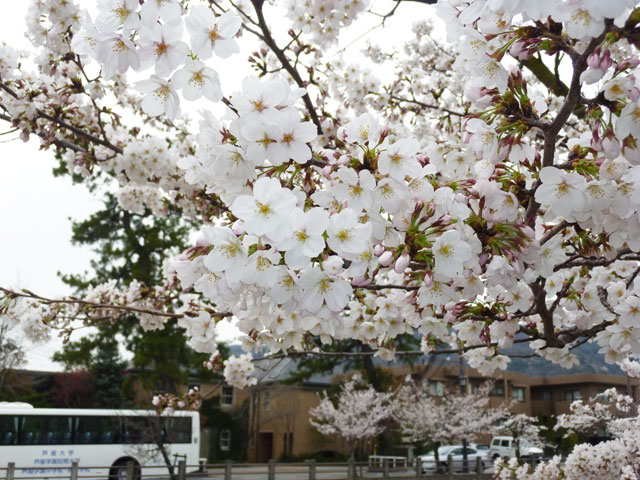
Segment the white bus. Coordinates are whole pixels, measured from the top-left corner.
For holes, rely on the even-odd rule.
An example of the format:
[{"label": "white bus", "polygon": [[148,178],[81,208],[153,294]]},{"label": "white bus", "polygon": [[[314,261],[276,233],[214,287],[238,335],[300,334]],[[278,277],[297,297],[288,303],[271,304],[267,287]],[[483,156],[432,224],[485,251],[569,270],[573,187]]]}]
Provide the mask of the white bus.
[{"label": "white bus", "polygon": [[[17,476],[45,478],[64,476],[68,477],[72,462],[78,462],[82,476],[91,476],[113,479],[125,479],[128,461],[133,461],[136,467],[136,476],[139,477],[139,466],[162,466],[166,464],[157,446],[158,440],[164,445],[172,462],[184,459],[187,465],[197,465],[199,460],[200,434],[199,414],[195,412],[177,411],[170,416],[158,417],[154,411],[130,410],[34,408],[24,404],[0,404],[0,467],[6,468],[8,462],[14,462]],[[168,470],[159,468],[151,472],[166,475]]]}]

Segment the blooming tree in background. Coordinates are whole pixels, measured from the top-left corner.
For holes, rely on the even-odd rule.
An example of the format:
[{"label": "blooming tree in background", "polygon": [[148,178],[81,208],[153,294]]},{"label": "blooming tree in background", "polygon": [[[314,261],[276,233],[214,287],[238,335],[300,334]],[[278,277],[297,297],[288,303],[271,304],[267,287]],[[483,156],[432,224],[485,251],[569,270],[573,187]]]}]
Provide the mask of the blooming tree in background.
[{"label": "blooming tree in background", "polygon": [[533,446],[543,448],[545,444],[540,437],[541,428],[537,423],[537,419],[528,415],[520,413],[508,417],[498,425],[493,427],[493,431],[495,435],[507,435],[513,437],[516,458],[520,460],[523,446]]},{"label": "blooming tree in background", "polygon": [[493,382],[486,382],[476,392],[465,395],[448,391],[442,396],[433,396],[423,389],[411,384],[406,384],[399,388],[395,394],[394,417],[399,423],[403,438],[407,442],[415,443],[460,444],[464,438],[470,441],[474,440],[477,435],[487,432],[495,423],[509,415],[509,409],[514,402],[504,402],[496,408],[491,408],[490,405]]},{"label": "blooming tree in background", "polygon": [[495,465],[497,478],[504,480],[519,479],[529,480],[547,478],[559,478],[592,480],[608,478],[618,478],[626,480],[637,479],[640,473],[640,417],[631,397],[617,393],[613,387],[586,404],[579,400],[571,404],[571,413],[559,416],[557,427],[572,433],[592,434],[603,428],[613,439],[594,445],[584,443],[577,445],[562,463],[561,456],[555,456],[548,462],[540,464],[534,471],[529,465],[518,465],[518,460],[513,458],[506,465],[500,458]]},{"label": "blooming tree in background", "polygon": [[[421,354],[458,353],[484,374],[508,366],[506,350],[515,343],[527,343],[533,353],[571,369],[577,361],[571,350],[586,342],[596,342],[608,362],[620,363],[640,354],[640,147],[640,89],[637,81],[640,13],[636,0],[442,0],[434,9],[447,27],[447,42],[434,39],[431,1],[390,3],[381,23],[403,6],[416,9],[413,37],[404,45],[370,45],[361,65],[337,55],[341,32],[366,17],[367,0],[323,1],[210,0],[206,2],[104,0],[88,12],[72,1],[33,0],[26,23],[34,49],[29,55],[4,45],[0,52],[0,119],[22,137],[56,153],[64,170],[76,178],[109,178],[121,205],[134,213],[148,209],[158,216],[174,211],[202,221],[201,236],[193,246],[166,264],[163,285],[133,283],[121,292],[108,283],[91,290],[85,298],[45,299],[30,291],[2,290],[1,312],[34,339],[46,339],[53,329],[68,333],[81,322],[113,321],[135,312],[146,330],[161,329],[168,318],[182,319],[194,347],[212,354],[211,367],[216,369],[215,324],[220,318],[236,317],[246,350],[263,349],[290,355],[322,355],[333,340],[354,339],[385,360],[396,356],[396,340],[405,333],[422,336]],[[222,88],[223,60],[236,54],[247,37],[260,43],[248,60],[255,72],[229,92]],[[197,126],[180,115],[186,102],[196,101],[203,108]],[[249,372],[248,359],[227,365],[230,372]]]},{"label": "blooming tree in background", "polygon": [[565,435],[576,434],[583,439],[602,434],[606,435],[610,424],[622,416],[628,416],[634,407],[633,401],[631,397],[624,395],[618,394],[615,388],[611,388],[598,395],[594,398],[585,403],[581,400],[574,401],[570,406],[570,413],[559,415],[554,430],[561,430]]},{"label": "blooming tree in background", "polygon": [[324,391],[320,398],[320,404],[309,410],[311,424],[323,435],[336,435],[345,441],[349,446],[352,457],[356,450],[366,444],[366,442],[380,434],[386,427],[385,422],[391,418],[393,408],[392,394],[377,392],[370,385],[366,388],[358,388],[357,380],[352,378],[342,385],[334,403]]},{"label": "blooming tree in background", "polygon": [[442,396],[431,395],[424,389],[412,383],[407,383],[398,388],[394,395],[393,417],[398,424],[403,441],[420,445],[432,443],[435,454],[436,465],[441,465],[437,450],[441,444],[461,444],[463,440],[472,441],[479,435],[484,434],[491,430],[494,424],[510,416],[509,409],[514,402],[504,402],[496,408],[490,407],[490,394],[493,388],[493,382],[485,382],[476,392],[465,395],[448,391]]}]

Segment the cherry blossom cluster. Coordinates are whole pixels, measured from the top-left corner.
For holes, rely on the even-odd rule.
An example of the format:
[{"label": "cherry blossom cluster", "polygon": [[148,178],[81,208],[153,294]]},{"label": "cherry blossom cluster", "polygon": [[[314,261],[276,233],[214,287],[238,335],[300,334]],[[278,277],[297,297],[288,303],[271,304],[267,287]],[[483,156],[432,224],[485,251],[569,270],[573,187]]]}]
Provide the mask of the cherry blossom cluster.
[{"label": "cherry blossom cluster", "polygon": [[[104,0],[93,19],[69,2],[57,10],[55,1],[39,0],[32,6],[30,36],[39,48],[37,73],[28,72],[11,48],[0,52],[1,117],[20,131],[22,138],[39,137],[43,147],[56,149],[72,174],[113,176],[118,180],[120,203],[135,212],[147,208],[162,216],[172,209],[203,220],[201,237],[166,269],[173,288],[149,289],[161,311],[182,292],[198,295],[207,312],[180,316],[195,348],[215,355],[214,317],[236,316],[246,350],[319,350],[334,340],[356,339],[387,360],[395,357],[398,335],[418,334],[424,355],[447,351],[463,354],[468,364],[486,373],[508,366],[507,348],[526,341],[534,353],[570,369],[578,360],[571,351],[587,340],[597,342],[609,363],[640,356],[640,274],[639,148],[640,88],[638,84],[640,12],[634,0],[508,1],[504,0],[440,1],[436,11],[447,24],[450,44],[444,45],[424,21],[414,27],[415,38],[403,50],[371,45],[366,66],[324,59],[319,50],[299,39],[321,26],[337,31],[355,19],[364,2],[308,2],[304,11],[289,3],[293,24],[287,45],[273,35],[261,0],[222,7],[218,1],[183,9],[177,1]],[[236,53],[238,32],[260,39],[263,49],[251,58],[267,58],[259,76],[247,76],[235,93],[222,92],[216,71],[202,62]],[[181,99],[222,100],[226,114],[203,111],[197,129],[179,118]],[[30,297],[44,306],[26,318],[75,318],[73,298],[65,308]],[[249,356],[227,362],[234,383],[248,382]],[[154,69],[152,76],[132,89],[131,70]],[[393,80],[386,85],[376,72],[376,63],[392,65]],[[167,317],[150,318],[144,303],[142,320],[147,328],[159,328]],[[134,112],[135,121],[126,127],[120,110]],[[92,293],[91,302],[124,302]],[[105,317],[116,314],[104,306]]]},{"label": "cherry blossom cluster", "polygon": [[360,13],[367,9],[370,0],[348,0],[342,1],[306,0],[302,1],[288,0],[286,4],[288,18],[291,20],[293,29],[310,36],[313,43],[322,47],[337,42],[340,30],[352,24],[356,20]]},{"label": "cherry blossom cluster", "polygon": [[0,313],[13,325],[19,325],[28,339],[34,341],[47,340],[53,331],[58,331],[59,335],[67,339],[80,322],[85,325],[107,321],[116,322],[125,316],[135,314],[145,331],[162,329],[166,321],[172,318],[182,319],[180,324],[186,328],[190,326],[190,316],[199,318],[193,329],[189,328],[189,334],[194,345],[207,345],[200,347],[207,351],[214,334],[204,330],[206,312],[200,311],[201,306],[193,302],[187,297],[183,297],[179,308],[174,305],[176,299],[167,296],[165,286],[149,287],[138,281],[133,281],[125,288],[118,288],[115,279],[94,287],[89,287],[82,299],[74,298],[54,299],[38,296],[27,290],[17,291],[1,288],[0,293]]},{"label": "cherry blossom cluster", "polygon": [[621,367],[629,377],[634,378],[640,378],[640,362],[636,360],[628,359],[620,363]]},{"label": "cherry blossom cluster", "polygon": [[230,357],[223,362],[224,368],[223,372],[225,380],[228,384],[237,388],[247,388],[257,384],[257,379],[254,373],[256,369],[251,356],[252,355],[247,354],[243,355]]},{"label": "cherry blossom cluster", "polygon": [[[151,1],[141,4],[132,0],[108,0],[100,3],[98,15],[93,22],[86,14],[80,31],[75,34],[71,44],[72,49],[82,56],[91,57],[101,65],[102,76],[108,80],[117,74],[124,75],[129,69],[142,70],[153,67],[154,72],[149,79],[140,81],[136,87],[145,94],[141,104],[144,111],[154,117],[164,112],[171,120],[180,114],[180,102],[177,91],[181,89],[185,100],[196,100],[203,97],[215,102],[222,98],[218,73],[203,63],[214,55],[224,59],[240,50],[234,38],[240,27],[241,19],[231,11],[216,17],[211,9],[204,6],[194,6],[186,19],[182,18],[182,7],[178,1]],[[185,23],[190,37],[189,45],[182,40]]]},{"label": "cherry blossom cluster", "polygon": [[152,404],[159,415],[171,415],[178,410],[197,410],[200,408],[201,398],[199,389],[196,387],[191,389],[179,396],[168,394],[155,395],[152,400]]}]

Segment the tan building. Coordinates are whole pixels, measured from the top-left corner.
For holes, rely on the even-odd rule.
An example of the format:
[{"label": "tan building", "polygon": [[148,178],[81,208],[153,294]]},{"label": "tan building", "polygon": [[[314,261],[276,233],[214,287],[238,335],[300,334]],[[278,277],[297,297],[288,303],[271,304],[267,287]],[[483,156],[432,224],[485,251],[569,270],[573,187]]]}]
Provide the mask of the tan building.
[{"label": "tan building", "polygon": [[[247,459],[252,462],[266,462],[270,458],[279,459],[284,455],[295,456],[325,452],[348,453],[348,446],[338,439],[324,438],[310,425],[308,411],[319,403],[318,393],[332,386],[330,382],[314,383],[292,386],[284,386],[275,379],[252,389],[250,405],[250,437]],[[472,392],[489,379],[495,381],[490,406],[496,407],[506,400],[518,400],[511,409],[513,413],[524,413],[532,416],[565,414],[571,401],[581,398],[586,400],[613,386],[621,392],[627,392],[627,377],[598,374],[583,374],[552,377],[530,377],[524,374],[509,371],[496,373],[493,377],[483,376],[473,368],[464,368],[465,391]],[[447,391],[460,388],[460,367],[447,365],[433,368],[420,372],[421,381],[427,382],[431,394],[444,397]],[[415,370],[410,367],[395,367],[388,369],[399,383],[407,374],[415,376]],[[639,398],[640,379],[633,379],[628,385],[635,400]],[[483,443],[490,442],[490,435],[479,439]]]},{"label": "tan building", "polygon": [[309,422],[309,410],[320,403],[318,394],[327,389],[331,385],[310,383],[293,386],[271,383],[254,388],[251,393],[250,410],[248,461],[262,463],[267,462],[270,458],[297,457],[304,454],[324,452],[348,453],[348,446],[341,439],[322,437]]},{"label": "tan building", "polygon": [[[238,425],[219,424],[216,418],[209,423],[216,426],[202,429],[202,456],[217,461],[224,458],[241,460],[246,452],[246,461],[264,463],[271,459],[290,458],[313,454],[348,454],[348,446],[338,438],[321,436],[309,422],[309,410],[320,403],[318,395],[340,380],[341,375],[295,385],[286,385],[281,382],[294,366],[290,358],[276,369],[264,368],[269,372],[260,379],[257,385],[248,389],[236,389],[230,385],[210,384],[193,384],[188,386],[198,386],[205,398],[214,398],[222,412],[241,417],[245,431],[239,432]],[[483,376],[473,368],[464,368],[464,384],[467,392],[472,392],[489,379],[495,381],[490,406],[496,407],[506,400],[518,400],[511,409],[515,413],[523,413],[533,416],[557,415],[568,412],[570,403],[575,400],[592,398],[608,388],[614,387],[621,393],[631,392],[636,402],[640,397],[640,380],[615,375],[595,374],[582,374],[547,377],[530,377],[524,374],[510,371],[498,372],[492,377]],[[394,384],[401,383],[408,374],[418,382],[426,382],[431,395],[444,397],[446,392],[460,389],[460,368],[454,365],[410,366],[385,368],[394,377]],[[151,401],[151,393],[141,388],[136,388],[137,398],[140,404]],[[480,443],[489,443],[490,436],[478,438]]]},{"label": "tan building", "polygon": [[[546,415],[557,415],[569,412],[569,405],[575,400],[581,399],[587,400],[609,388],[615,388],[621,393],[631,394],[636,402],[640,397],[640,379],[631,379],[623,376],[604,374],[579,374],[548,377],[530,377],[525,374],[509,371],[496,372],[490,377],[481,375],[477,370],[466,367],[464,373],[467,393],[473,391],[489,379],[494,381],[491,406],[496,406],[505,400],[514,399],[518,401],[512,409],[513,413],[524,413],[531,416]],[[460,369],[456,366],[440,366],[427,371],[424,375],[424,380],[428,382],[431,394],[438,396],[449,390],[460,388]],[[410,367],[397,367],[392,369],[394,375],[403,377],[412,372]]]},{"label": "tan building", "polygon": [[630,394],[636,402],[640,399],[640,380],[616,375],[596,374],[578,374],[549,377],[535,377],[530,379],[531,403],[531,415],[557,415],[569,412],[569,407],[572,401],[580,399],[588,400],[607,389],[613,387],[620,393]]}]

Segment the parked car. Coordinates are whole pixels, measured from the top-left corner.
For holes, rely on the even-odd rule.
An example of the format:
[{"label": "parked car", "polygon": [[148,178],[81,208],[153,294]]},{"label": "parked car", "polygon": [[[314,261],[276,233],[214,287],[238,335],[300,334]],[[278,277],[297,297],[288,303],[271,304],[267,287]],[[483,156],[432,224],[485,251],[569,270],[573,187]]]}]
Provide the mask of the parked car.
[{"label": "parked car", "polygon": [[[492,439],[489,450],[489,457],[494,460],[500,457],[506,460],[516,456],[515,444],[513,436],[499,436]],[[543,454],[543,450],[530,444],[527,440],[520,440],[520,445],[519,449],[521,458],[527,459],[533,457],[540,459]]]},{"label": "parked car", "polygon": [[[442,446],[438,448],[438,455],[442,470],[447,471],[448,456],[452,455],[453,467],[455,472],[463,472],[463,445],[451,445],[449,446]],[[477,450],[473,444],[467,447],[467,454],[468,470],[472,472],[476,471],[476,458],[481,458],[481,467],[483,471],[491,462],[490,458],[488,455],[488,450]],[[419,457],[421,462],[423,473],[433,473],[437,471],[437,466],[434,452],[433,451]]]}]

